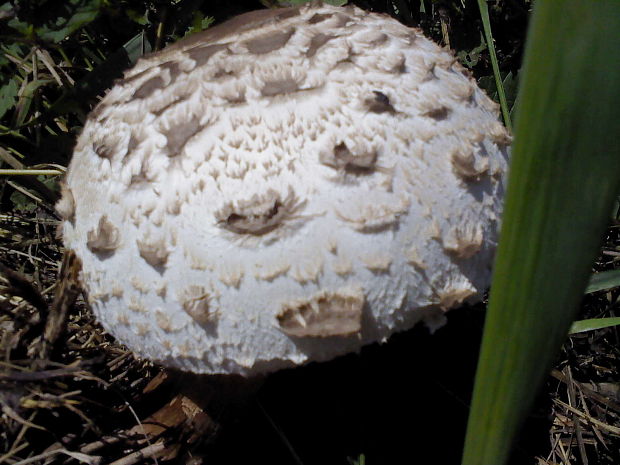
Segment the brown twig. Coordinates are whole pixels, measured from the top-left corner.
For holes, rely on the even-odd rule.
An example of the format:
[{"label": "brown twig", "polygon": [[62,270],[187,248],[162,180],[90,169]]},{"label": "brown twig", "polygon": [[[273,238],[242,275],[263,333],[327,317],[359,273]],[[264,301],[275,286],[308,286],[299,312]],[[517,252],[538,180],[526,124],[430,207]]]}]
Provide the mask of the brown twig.
[{"label": "brown twig", "polygon": [[31,304],[42,314],[46,314],[48,310],[47,304],[38,290],[27,278],[5,266],[4,264],[0,263],[0,273],[4,276],[8,283],[9,287],[7,293],[14,296],[22,298]]},{"label": "brown twig", "polygon": [[39,354],[41,359],[46,360],[53,351],[56,343],[66,329],[66,322],[69,311],[75,302],[80,292],[79,275],[81,267],[81,263],[79,259],[73,251],[69,250],[64,253],[59,279],[59,284],[56,290],[54,300],[51,306],[46,325],[44,335]]},{"label": "brown twig", "polygon": [[[583,465],[589,465],[588,457],[584,445],[582,428],[576,414],[573,414],[573,420],[575,428],[575,434],[578,446],[579,452]],[[575,393],[575,384],[572,378],[572,374],[569,366],[565,366],[564,373],[567,379],[567,387],[570,405],[577,407],[577,397]]]}]

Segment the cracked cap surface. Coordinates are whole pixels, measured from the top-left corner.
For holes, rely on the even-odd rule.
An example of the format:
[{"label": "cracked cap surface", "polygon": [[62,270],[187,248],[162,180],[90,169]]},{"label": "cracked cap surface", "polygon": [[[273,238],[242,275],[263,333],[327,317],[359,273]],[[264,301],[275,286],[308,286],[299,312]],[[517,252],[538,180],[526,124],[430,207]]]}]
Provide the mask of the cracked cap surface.
[{"label": "cracked cap surface", "polygon": [[106,329],[140,355],[180,369],[203,373],[255,374],[341,355],[425,320],[432,328],[442,324],[445,310],[479,298],[489,282],[502,199],[510,138],[498,118],[498,109],[450,53],[394,19],[356,9],[314,4],[295,8],[260,11],[243,15],[139,60],[93,110],[78,141],[59,205],[66,247],[75,251],[83,263],[82,280],[96,314]]}]

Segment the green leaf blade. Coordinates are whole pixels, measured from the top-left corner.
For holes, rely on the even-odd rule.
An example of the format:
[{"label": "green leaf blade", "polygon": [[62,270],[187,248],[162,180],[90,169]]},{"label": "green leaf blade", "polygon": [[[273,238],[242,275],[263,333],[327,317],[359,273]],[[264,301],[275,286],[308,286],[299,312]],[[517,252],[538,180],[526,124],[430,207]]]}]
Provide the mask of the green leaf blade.
[{"label": "green leaf blade", "polygon": [[499,465],[506,462],[512,441],[556,353],[566,336],[587,283],[591,263],[595,256],[615,196],[620,188],[620,149],[617,136],[620,132],[620,37],[615,31],[620,30],[620,3],[612,0],[596,2],[540,0],[536,3],[531,23],[516,115],[516,130],[504,216],[491,293],[463,459],[463,465]]},{"label": "green leaf blade", "polygon": [[570,326],[569,334],[574,334],[578,333],[606,328],[614,326],[620,325],[620,317],[611,317],[607,318],[600,318],[588,319],[576,321]]},{"label": "green leaf blade", "polygon": [[19,89],[16,79],[10,79],[7,83],[0,87],[0,118],[9,110],[14,107],[17,100],[18,89]]},{"label": "green leaf blade", "polygon": [[620,286],[620,269],[616,269],[618,270],[613,270],[597,273],[591,276],[590,281],[586,290],[586,294],[607,290]]}]

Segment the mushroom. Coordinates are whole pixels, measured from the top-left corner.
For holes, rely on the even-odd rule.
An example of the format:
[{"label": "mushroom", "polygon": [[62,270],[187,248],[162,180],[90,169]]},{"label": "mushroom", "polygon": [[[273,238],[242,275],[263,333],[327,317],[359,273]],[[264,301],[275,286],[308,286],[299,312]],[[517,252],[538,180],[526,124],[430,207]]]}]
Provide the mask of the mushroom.
[{"label": "mushroom", "polygon": [[253,375],[340,356],[425,321],[433,330],[445,322],[445,310],[478,300],[489,283],[503,195],[510,137],[498,118],[498,109],[451,53],[388,16],[369,13],[352,6],[342,8],[314,3],[298,7],[247,13],[143,58],[119,80],[88,117],[70,164],[59,210],[62,214],[64,243],[82,260],[81,279],[95,313],[106,329],[137,353],[171,367],[198,373]]}]

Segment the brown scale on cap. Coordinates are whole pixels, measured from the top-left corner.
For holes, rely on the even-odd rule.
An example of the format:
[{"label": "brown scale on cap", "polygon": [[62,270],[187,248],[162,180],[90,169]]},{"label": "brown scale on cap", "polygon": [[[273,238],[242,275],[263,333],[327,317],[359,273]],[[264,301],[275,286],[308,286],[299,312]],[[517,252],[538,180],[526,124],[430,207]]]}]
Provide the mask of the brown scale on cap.
[{"label": "brown scale on cap", "polygon": [[360,259],[364,266],[374,273],[389,273],[390,267],[393,260],[391,256],[387,254],[372,254],[374,255],[361,254]]},{"label": "brown scale on cap", "polygon": [[200,117],[194,115],[191,119],[184,121],[180,124],[171,128],[168,131],[162,132],[167,138],[167,152],[169,156],[174,157],[182,154],[183,149],[189,140],[203,129],[203,125],[200,122]]},{"label": "brown scale on cap", "polygon": [[132,189],[146,189],[151,187],[151,183],[155,178],[154,174],[149,172],[150,166],[150,158],[147,154],[140,162],[140,169],[138,173],[131,176],[128,187]]},{"label": "brown scale on cap", "polygon": [[155,289],[155,294],[161,298],[163,299],[166,297],[167,293],[167,283],[163,280]]},{"label": "brown scale on cap", "polygon": [[260,55],[275,51],[284,47],[295,31],[292,27],[291,29],[277,33],[271,33],[251,40],[245,43],[250,53]]},{"label": "brown scale on cap", "polygon": [[138,99],[144,99],[150,97],[153,92],[162,88],[166,85],[166,81],[162,77],[158,75],[146,80],[134,93],[131,98]]},{"label": "brown scale on cap", "polygon": [[332,268],[335,273],[341,276],[345,276],[353,273],[353,264],[349,258],[342,256],[338,256],[336,260],[332,264]]},{"label": "brown scale on cap", "polygon": [[449,231],[442,239],[444,247],[449,253],[460,259],[467,259],[479,252],[483,245],[484,235],[482,229],[478,223],[474,225],[468,225],[465,227],[456,227]]},{"label": "brown scale on cap", "polygon": [[116,148],[113,144],[97,143],[93,143],[93,151],[100,157],[106,159],[111,159],[116,153]]},{"label": "brown scale on cap", "polygon": [[216,219],[219,225],[228,230],[238,234],[263,235],[272,231],[282,224],[299,206],[296,196],[291,189],[285,198],[275,191],[271,190],[262,195],[246,200],[239,200],[234,203],[229,203],[216,213]]},{"label": "brown scale on cap", "polygon": [[322,34],[324,33],[318,33],[311,38],[310,44],[308,48],[305,53],[306,57],[310,58],[314,57],[318,50],[326,44],[331,40],[337,37],[333,35]]},{"label": "brown scale on cap", "polygon": [[303,299],[284,304],[277,318],[279,327],[287,334],[296,337],[319,337],[348,336],[358,334],[361,329],[361,316],[365,300],[362,291],[357,288],[346,288],[334,292],[324,291],[307,300]]},{"label": "brown scale on cap", "polygon": [[474,181],[478,180],[484,175],[488,174],[489,166],[489,162],[487,158],[480,157],[476,157],[473,146],[464,145],[455,149],[451,157],[453,172],[466,181]]},{"label": "brown scale on cap", "polygon": [[130,282],[134,289],[138,291],[143,294],[147,294],[150,290],[151,289],[151,285],[147,282],[143,281],[138,277],[134,276],[130,278]]},{"label": "brown scale on cap", "polygon": [[153,331],[150,324],[144,323],[138,323],[134,325],[132,325],[133,330],[136,334],[139,337],[143,337],[150,333],[154,332]]},{"label": "brown scale on cap", "polygon": [[331,14],[322,14],[318,13],[314,15],[308,20],[308,24],[312,24],[311,25],[319,23],[328,19],[332,18],[334,16]]},{"label": "brown scale on cap", "polygon": [[368,109],[368,111],[375,113],[382,113],[386,112],[390,113],[394,113],[396,111],[392,105],[389,97],[383,93],[375,90],[372,97],[368,98],[365,102]]},{"label": "brown scale on cap", "polygon": [[442,106],[435,109],[428,111],[423,115],[430,118],[431,118],[435,120],[440,121],[447,119],[449,117],[451,110],[444,106]]},{"label": "brown scale on cap", "polygon": [[99,255],[110,255],[116,251],[120,242],[120,234],[118,228],[111,223],[105,215],[100,218],[97,228],[88,232],[87,237],[87,247],[92,252]]},{"label": "brown scale on cap", "polygon": [[286,275],[290,269],[292,265],[290,263],[283,261],[272,263],[267,265],[263,264],[258,264],[254,274],[255,278],[258,279],[268,281],[272,281],[278,277]]},{"label": "brown scale on cap", "polygon": [[361,203],[357,209],[353,210],[335,209],[335,213],[338,218],[348,223],[355,229],[361,232],[371,234],[378,231],[396,227],[399,224],[400,216],[405,214],[409,208],[410,202],[405,196],[397,199],[392,199],[384,202],[378,201],[365,203]]},{"label": "brown scale on cap", "polygon": [[210,304],[213,297],[204,286],[190,285],[181,290],[177,297],[180,301],[183,308],[190,317],[199,324],[203,325],[214,322],[215,316]]},{"label": "brown scale on cap", "polygon": [[187,55],[196,62],[196,66],[199,67],[205,66],[211,58],[217,53],[224,50],[227,50],[228,46],[225,44],[215,44],[213,45],[208,45],[191,48],[186,51]]},{"label": "brown scale on cap", "polygon": [[410,246],[405,252],[405,256],[407,260],[407,263],[421,270],[427,269],[427,267],[424,263],[416,246]]},{"label": "brown scale on cap", "polygon": [[147,99],[151,97],[153,93],[160,90],[169,85],[171,85],[182,72],[179,63],[173,62],[167,62],[159,65],[157,70],[158,74],[144,81],[132,95],[132,99]]},{"label": "brown scale on cap", "polygon": [[[186,107],[191,97],[195,90],[188,89],[187,92],[178,94],[176,97],[169,102],[159,107],[150,109],[153,114],[158,117],[166,113],[171,110],[176,110],[177,108]],[[158,121],[162,121],[159,118]]]},{"label": "brown scale on cap", "polygon": [[172,321],[170,315],[161,309],[155,309],[155,319],[157,326],[161,329],[166,332],[172,332],[179,329],[174,326]]},{"label": "brown scale on cap", "polygon": [[225,268],[221,269],[218,277],[220,281],[226,286],[232,288],[239,288],[240,285],[245,274],[245,270],[243,266],[239,264],[231,264]]},{"label": "brown scale on cap", "polygon": [[127,155],[131,154],[134,150],[136,150],[142,141],[141,139],[136,137],[135,133],[132,132],[129,139],[127,147]]},{"label": "brown scale on cap", "polygon": [[358,154],[353,154],[343,141],[334,146],[332,153],[321,153],[320,158],[320,162],[337,169],[341,169],[350,174],[368,174],[374,170],[377,160],[377,153],[373,152]]},{"label": "brown scale on cap", "polygon": [[308,256],[306,257],[300,258],[298,262],[293,264],[290,275],[294,280],[301,284],[305,284],[311,282],[316,282],[323,271],[323,267],[324,263],[322,257],[312,256]]},{"label": "brown scale on cap", "polygon": [[475,295],[476,294],[476,290],[469,287],[463,287],[461,288],[445,288],[437,291],[438,304],[441,308],[446,310],[452,308],[461,304],[467,299]]},{"label": "brown scale on cap", "polygon": [[139,254],[148,264],[154,268],[159,269],[166,265],[170,253],[167,249],[165,240],[161,238],[156,239],[148,237],[142,240],[137,240],[136,243],[138,248]]},{"label": "brown scale on cap", "polygon": [[261,90],[261,94],[265,97],[272,97],[276,96],[290,93],[295,92],[299,90],[299,83],[292,78],[275,80],[271,81],[267,81],[264,85]]},{"label": "brown scale on cap", "polygon": [[131,296],[127,302],[126,308],[134,312],[140,313],[143,314],[149,313],[149,310],[142,300],[134,296]]}]

